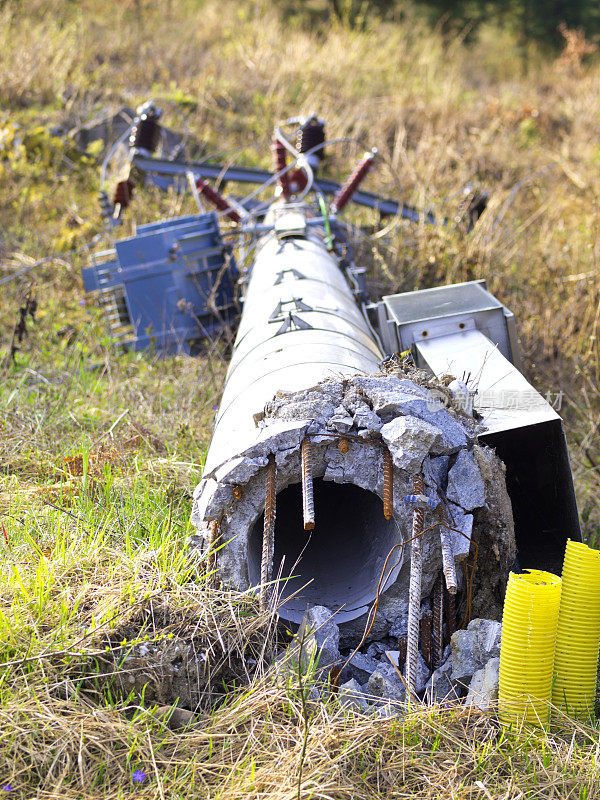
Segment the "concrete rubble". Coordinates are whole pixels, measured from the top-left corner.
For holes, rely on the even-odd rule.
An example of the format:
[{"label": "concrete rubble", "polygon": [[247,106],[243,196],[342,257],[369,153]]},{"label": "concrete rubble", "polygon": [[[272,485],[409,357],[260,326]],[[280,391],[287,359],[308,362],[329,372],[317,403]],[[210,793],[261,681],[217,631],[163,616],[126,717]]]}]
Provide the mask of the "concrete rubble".
[{"label": "concrete rubble", "polygon": [[498,698],[499,682],[499,674],[500,658],[496,657],[490,659],[483,668],[475,672],[470,682],[465,704],[474,706],[480,710],[486,711],[493,707]]},{"label": "concrete rubble", "polygon": [[[407,709],[407,696],[403,661],[400,651],[388,649],[393,638],[373,642],[355,653],[336,649],[340,631],[334,621],[335,616],[326,607],[317,607],[307,612],[291,644],[279,657],[275,666],[276,672],[287,681],[297,679],[299,672],[306,678],[311,675],[318,688],[313,690],[314,698],[326,698],[331,692],[330,667],[341,669],[337,699],[342,707],[379,717],[399,716]],[[494,708],[498,696],[500,648],[502,626],[498,621],[479,618],[471,621],[465,630],[456,631],[451,638],[451,644],[445,648],[441,665],[434,670],[428,666],[420,653],[418,659],[417,694],[424,703],[445,705],[461,702],[484,711]],[[320,631],[317,644],[316,631]]]},{"label": "concrete rubble", "polygon": [[[246,592],[257,580],[256,565],[261,553],[252,555],[251,529],[260,522],[265,500],[265,469],[272,454],[277,464],[277,493],[300,481],[300,447],[303,439],[310,434],[312,447],[313,477],[338,484],[351,484],[383,498],[381,443],[389,447],[394,465],[393,545],[407,538],[411,527],[412,507],[403,501],[412,491],[412,476],[423,470],[427,496],[444,509],[453,530],[449,536],[456,563],[464,561],[472,551],[471,542],[492,536],[500,565],[515,560],[514,529],[502,466],[492,450],[477,444],[478,423],[472,418],[435,405],[427,389],[410,380],[390,375],[328,379],[304,391],[278,394],[255,416],[256,436],[252,445],[205,474],[195,491],[192,519],[197,532],[192,538],[192,548],[202,555],[208,545],[210,520],[219,519],[222,546],[217,555],[219,574],[224,583]],[[380,600],[371,640],[382,639],[406,617],[410,548],[401,548]],[[439,532],[434,528],[423,535],[423,598],[429,597],[441,567]],[[342,645],[356,640],[364,628],[366,603],[353,614],[359,618],[352,622],[347,603],[340,615]],[[426,511],[426,528],[439,518],[437,509]],[[340,452],[338,437],[347,436],[347,452]],[[381,564],[391,542],[382,540]],[[299,611],[287,618],[299,623],[303,612]],[[490,616],[499,616],[502,608],[496,603]],[[310,597],[305,607],[318,603],[318,598]],[[472,586],[473,595],[478,596],[479,588]]]},{"label": "concrete rubble", "polygon": [[[447,520],[451,554],[458,570],[457,625],[468,593],[472,608],[480,617],[450,637],[446,622],[443,626],[444,645],[451,644],[437,669],[431,662],[431,651],[423,645],[418,658],[417,693],[430,702],[445,702],[466,696],[473,680],[473,698],[493,695],[493,667],[487,663],[499,656],[502,604],[505,583],[516,553],[513,519],[502,464],[491,448],[477,444],[478,424],[473,417],[439,404],[426,386],[404,377],[381,375],[329,379],[301,392],[280,392],[254,417],[256,432],[253,442],[231,458],[207,470],[194,494],[192,546],[203,558],[208,545],[211,520],[219,520],[220,547],[216,555],[219,579],[240,591],[248,591],[259,582],[266,472],[270,457],[276,463],[277,518],[282,526],[297,525],[292,536],[276,526],[273,575],[282,578],[277,609],[282,617],[300,626],[294,641],[278,660],[277,671],[285,677],[308,672],[315,663],[325,686],[331,667],[340,668],[340,703],[360,709],[380,709],[407,701],[404,678],[411,548],[402,545],[411,535],[413,506],[407,496],[414,494],[413,476],[422,471],[430,507],[425,510],[425,531],[421,538],[423,560],[421,625],[430,624],[434,585],[443,576],[440,543],[440,521]],[[353,607],[354,594],[325,597],[331,586],[324,585],[323,596],[309,588],[285,594],[287,580],[278,547],[287,534],[292,544],[319,536],[320,559],[342,585],[337,562],[348,564],[351,572],[360,572],[370,557],[373,578]],[[336,519],[328,518],[327,504],[319,506],[317,489],[319,478],[322,485],[350,485],[378,497],[364,531],[376,552],[352,559],[345,528],[336,545],[328,542]],[[310,436],[317,528],[311,535],[287,517],[280,494],[301,483],[300,444]],[[382,445],[388,448],[393,462],[393,517],[386,521],[380,504],[383,498]],[[360,514],[364,495],[360,496],[350,511]],[[377,612],[372,620],[367,613],[377,595]],[[395,552],[383,580],[384,560]],[[361,650],[348,660],[359,642]],[[319,531],[319,518],[328,520]]]}]

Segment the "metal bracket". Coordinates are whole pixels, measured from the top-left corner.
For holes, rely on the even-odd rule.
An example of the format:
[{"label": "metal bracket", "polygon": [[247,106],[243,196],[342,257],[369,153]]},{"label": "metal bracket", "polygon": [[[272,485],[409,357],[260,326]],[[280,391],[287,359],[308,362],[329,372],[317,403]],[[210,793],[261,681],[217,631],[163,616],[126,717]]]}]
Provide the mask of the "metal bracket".
[{"label": "metal bracket", "polygon": [[303,302],[301,298],[293,298],[293,299],[279,302],[269,318],[269,322],[278,322],[285,318],[286,314],[292,314],[291,310],[288,311],[285,307],[292,306],[294,311],[301,312],[309,312],[315,310]]},{"label": "metal bracket", "polygon": [[292,274],[296,280],[301,280],[307,277],[295,268],[288,268],[277,273],[277,277],[273,285],[278,285],[282,283],[284,279],[284,275],[288,274]]},{"label": "metal bracket", "polygon": [[308,330],[314,327],[291,312],[288,312],[288,315],[281,326],[276,333],[275,336],[294,330]]}]

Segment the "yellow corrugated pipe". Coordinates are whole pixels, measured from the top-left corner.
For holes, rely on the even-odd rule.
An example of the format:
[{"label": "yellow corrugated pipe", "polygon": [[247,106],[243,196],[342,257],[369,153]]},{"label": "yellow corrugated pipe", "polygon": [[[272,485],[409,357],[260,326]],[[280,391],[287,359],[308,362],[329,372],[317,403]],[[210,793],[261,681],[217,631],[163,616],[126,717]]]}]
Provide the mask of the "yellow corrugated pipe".
[{"label": "yellow corrugated pipe", "polygon": [[548,572],[537,570],[528,570],[523,574],[510,573],[505,597],[502,627],[499,685],[499,718],[504,723],[523,721],[543,726],[548,720],[553,677],[555,641],[561,592],[561,579]]},{"label": "yellow corrugated pipe", "polygon": [[554,705],[565,710],[569,714],[586,716],[593,712],[600,638],[600,552],[581,543],[568,540],[566,548],[562,577],[562,592],[557,629],[554,667],[556,676],[552,692],[552,701]]}]

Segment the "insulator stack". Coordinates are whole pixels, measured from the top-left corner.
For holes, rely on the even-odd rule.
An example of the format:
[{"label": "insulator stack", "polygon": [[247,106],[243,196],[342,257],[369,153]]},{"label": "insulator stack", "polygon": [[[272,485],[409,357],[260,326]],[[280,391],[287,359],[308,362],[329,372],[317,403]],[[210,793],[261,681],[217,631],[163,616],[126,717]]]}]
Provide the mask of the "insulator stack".
[{"label": "insulator stack", "polygon": [[303,519],[304,529],[309,531],[315,529],[315,517],[312,468],[312,451],[310,438],[306,437],[302,442],[301,451],[301,464],[302,484],[303,506]]},{"label": "insulator stack", "polygon": [[[298,130],[296,141],[296,147],[297,151],[303,154],[310,153],[307,160],[314,169],[318,166],[324,155],[324,150],[322,146],[325,141],[325,126],[323,121],[313,116],[304,122]],[[318,149],[311,153],[314,148]]]},{"label": "insulator stack", "polygon": [[[413,511],[412,526],[411,557],[409,588],[408,627],[406,670],[406,677],[410,699],[416,699],[417,672],[419,648],[420,619],[422,574],[422,547],[420,538],[424,528],[424,510],[416,506]],[[416,475],[413,479],[413,486],[415,494],[424,494],[425,490],[423,475]]]},{"label": "insulator stack", "polygon": [[393,461],[390,451],[384,447],[383,454],[383,509],[385,520],[391,520],[393,513]]},{"label": "insulator stack", "polygon": [[216,207],[219,211],[224,212],[227,217],[236,223],[240,221],[240,215],[217,190],[213,189],[203,178],[197,176],[196,181],[196,186],[199,192],[203,196]]},{"label": "insulator stack", "polygon": [[279,139],[273,138],[272,148],[274,163],[274,171],[278,173],[282,172],[278,179],[282,190],[283,197],[287,200],[290,198],[291,194],[289,178],[288,173],[282,171],[286,169],[287,155],[285,147]]},{"label": "insulator stack", "polygon": [[364,157],[338,192],[333,202],[332,206],[334,213],[339,212],[346,206],[371,168],[378,151],[374,148],[372,151],[365,153]]},{"label": "insulator stack", "polygon": [[102,216],[106,219],[110,219],[113,215],[114,211],[114,207],[106,191],[102,190],[98,197]]},{"label": "insulator stack", "polygon": [[123,209],[128,207],[133,197],[135,184],[130,179],[119,181],[116,185],[113,197],[113,203],[116,207],[118,205]]},{"label": "insulator stack", "polygon": [[259,602],[261,611],[267,610],[269,591],[269,584],[271,577],[274,548],[275,525],[276,515],[276,465],[275,458],[271,454],[266,473],[265,500],[263,538],[261,564],[261,580]]},{"label": "insulator stack", "polygon": [[151,100],[138,108],[137,115],[129,140],[129,147],[143,153],[149,155],[153,153],[157,150],[161,135],[161,127],[158,121],[162,113],[154,104]]},{"label": "insulator stack", "polygon": [[291,194],[296,194],[306,188],[307,180],[306,172],[302,169],[296,168],[290,170],[288,174],[289,178],[288,179]]}]

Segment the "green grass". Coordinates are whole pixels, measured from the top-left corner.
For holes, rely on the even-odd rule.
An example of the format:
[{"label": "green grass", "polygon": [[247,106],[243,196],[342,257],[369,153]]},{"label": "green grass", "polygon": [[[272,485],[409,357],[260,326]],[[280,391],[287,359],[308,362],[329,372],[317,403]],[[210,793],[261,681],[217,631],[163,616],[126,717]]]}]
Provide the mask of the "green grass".
[{"label": "green grass", "polygon": [[[109,244],[99,218],[97,153],[79,154],[53,127],[69,128],[99,112],[155,96],[172,99],[185,114],[191,135],[211,152],[226,150],[242,163],[267,166],[270,130],[279,118],[316,109],[327,121],[329,135],[355,137],[362,143],[330,151],[327,170],[343,177],[366,146],[377,146],[384,158],[368,187],[454,216],[463,184],[475,180],[491,193],[490,207],[471,235],[453,227],[438,230],[397,224],[359,249],[376,293],[481,277],[516,314],[528,377],[544,392],[561,390],[585,535],[596,546],[600,535],[598,283],[598,64],[545,62],[532,54],[526,74],[509,33],[485,29],[470,47],[430,31],[409,11],[401,25],[367,20],[363,31],[321,22],[316,30],[282,22],[269,2],[174,0],[146,2],[23,0],[0,7],[0,196],[1,246],[0,281],[40,257],[63,255],[0,288],[0,352],[6,353],[19,305],[28,291],[38,299],[38,314],[13,361],[0,365],[0,779],[17,797],[288,798],[309,798],[592,798],[598,796],[598,728],[562,718],[548,734],[501,731],[491,716],[456,708],[420,709],[403,721],[366,718],[310,699],[311,679],[280,681],[268,667],[279,638],[252,598],[222,590],[186,552],[192,491],[199,477],[226,366],[224,350],[193,359],[119,353],[109,343],[101,314],[86,298],[78,271],[86,256],[68,254],[97,238],[96,247]],[[191,200],[143,188],[118,235],[127,235],[141,222],[192,210]],[[155,709],[173,701],[181,691],[180,702],[199,707],[192,727],[175,731]],[[177,683],[169,667],[203,679]],[[366,212],[355,219],[378,228],[377,220]],[[203,672],[188,659],[203,656]]]}]

